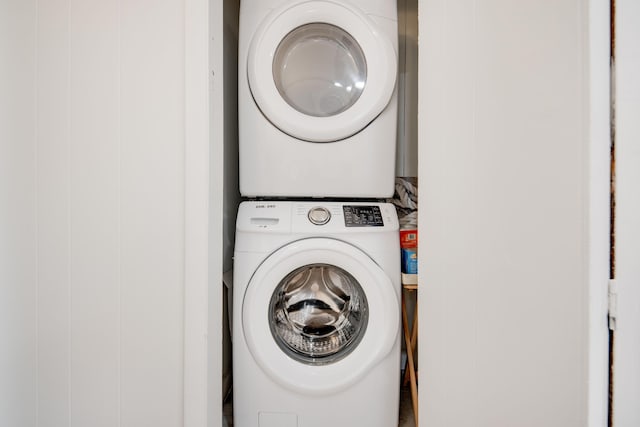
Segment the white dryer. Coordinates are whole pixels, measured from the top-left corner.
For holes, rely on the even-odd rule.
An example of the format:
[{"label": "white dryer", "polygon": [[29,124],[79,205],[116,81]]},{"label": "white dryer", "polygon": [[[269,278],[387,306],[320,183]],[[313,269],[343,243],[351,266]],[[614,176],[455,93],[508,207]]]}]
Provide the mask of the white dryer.
[{"label": "white dryer", "polygon": [[253,201],[241,203],[238,214],[234,266],[233,321],[234,426],[241,427],[386,427],[397,425],[400,372],[400,273],[398,222],[394,206],[382,203],[334,202],[273,202]]},{"label": "white dryer", "polygon": [[396,80],[397,76],[397,13],[396,0],[242,0],[240,8],[239,63],[239,123],[240,191],[244,196],[381,198],[392,196],[394,183],[397,112]]}]

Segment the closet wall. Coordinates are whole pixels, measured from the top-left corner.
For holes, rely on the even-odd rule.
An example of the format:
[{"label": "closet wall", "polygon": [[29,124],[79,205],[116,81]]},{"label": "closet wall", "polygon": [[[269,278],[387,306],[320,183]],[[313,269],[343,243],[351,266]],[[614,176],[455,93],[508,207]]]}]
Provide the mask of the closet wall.
[{"label": "closet wall", "polygon": [[36,285],[37,250],[36,239],[37,230],[35,189],[36,185],[36,134],[34,126],[36,119],[35,96],[36,61],[34,51],[36,43],[34,2],[0,2],[0,106],[0,425],[35,425],[37,400],[36,385],[37,348]]},{"label": "closet wall", "polygon": [[423,426],[605,426],[607,419],[607,317],[606,300],[609,260],[609,57],[608,2],[563,0],[550,2],[526,1],[421,0],[419,5],[420,39],[419,169],[420,187],[420,421]]},{"label": "closet wall", "polygon": [[0,426],[179,426],[183,420],[183,375],[185,256],[185,70],[185,3],[181,0],[119,2],[60,0],[2,1],[0,9],[0,273]]}]

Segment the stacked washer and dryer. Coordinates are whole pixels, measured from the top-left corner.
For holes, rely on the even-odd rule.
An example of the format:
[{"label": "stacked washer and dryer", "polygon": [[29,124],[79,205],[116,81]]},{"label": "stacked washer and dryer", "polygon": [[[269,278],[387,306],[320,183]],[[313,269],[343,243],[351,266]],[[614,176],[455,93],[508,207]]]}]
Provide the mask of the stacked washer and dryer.
[{"label": "stacked washer and dryer", "polygon": [[390,427],[398,424],[401,293],[398,224],[395,208],[382,200],[393,195],[396,141],[397,12],[395,0],[241,0],[239,50],[239,128],[240,192],[245,199],[238,209],[234,258],[233,323],[234,427]]}]

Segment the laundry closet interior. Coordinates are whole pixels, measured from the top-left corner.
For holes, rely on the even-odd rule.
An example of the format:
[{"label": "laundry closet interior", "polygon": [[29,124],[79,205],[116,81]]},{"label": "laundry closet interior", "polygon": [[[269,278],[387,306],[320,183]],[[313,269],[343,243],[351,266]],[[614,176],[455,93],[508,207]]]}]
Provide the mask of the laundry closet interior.
[{"label": "laundry closet interior", "polygon": [[[248,268],[236,254],[235,265],[232,259],[235,251],[252,250],[252,243],[239,243],[243,249],[239,249],[237,242],[234,249],[234,238],[237,217],[238,227],[244,221],[238,213],[238,206],[242,200],[258,200],[253,209],[269,207],[269,202],[274,205],[283,204],[282,200],[293,196],[294,202],[302,205],[296,209],[312,209],[324,215],[324,205],[328,207],[326,215],[336,215],[343,204],[345,209],[361,209],[368,212],[356,215],[369,215],[369,209],[378,210],[378,202],[384,202],[393,196],[394,176],[408,177],[414,184],[417,179],[418,164],[417,145],[417,37],[417,1],[383,2],[375,3],[381,17],[366,18],[380,21],[376,24],[385,31],[384,36],[372,36],[368,34],[368,28],[359,23],[358,12],[353,13],[339,2],[335,4],[318,2],[318,8],[329,7],[329,16],[340,16],[337,20],[339,25],[341,18],[345,23],[344,28],[355,33],[355,40],[347,40],[350,36],[345,33],[340,35],[348,47],[360,43],[365,55],[360,60],[357,53],[350,53],[344,63],[347,68],[344,75],[355,72],[352,68],[360,66],[366,71],[366,80],[371,88],[367,90],[364,109],[361,102],[355,106],[357,113],[343,120],[344,126],[356,128],[355,135],[353,130],[341,130],[343,124],[339,122],[334,126],[321,125],[316,131],[309,131],[313,126],[312,122],[300,125],[297,121],[304,121],[307,117],[291,118],[297,111],[285,112],[283,117],[277,117],[278,106],[271,108],[271,100],[280,98],[281,92],[258,93],[257,90],[267,85],[257,79],[263,78],[271,80],[271,61],[267,59],[261,62],[269,65],[268,69],[256,71],[255,76],[242,71],[256,65],[247,64],[247,42],[239,32],[240,1],[236,0],[224,0],[224,7],[224,103],[224,125],[225,129],[224,150],[224,228],[225,242],[224,249],[225,295],[223,299],[225,317],[233,312],[234,323],[230,316],[225,318],[225,328],[223,352],[223,367],[222,388],[225,399],[225,422],[231,423],[231,410],[233,406],[239,406],[240,415],[246,410],[242,405],[243,389],[250,393],[255,384],[244,386],[236,376],[231,375],[232,357],[231,348],[240,353],[249,352],[244,345],[230,345],[239,338],[231,339],[226,327],[242,322],[237,313],[242,311],[244,317],[244,304],[236,304],[233,300],[237,295],[232,296],[231,289],[244,296],[244,288],[238,285],[238,278],[245,274],[241,271]],[[379,407],[389,407],[382,412],[393,413],[394,424],[398,419],[398,401],[401,375],[399,359],[400,351],[393,350],[398,353],[385,363],[384,372],[392,378],[390,387],[387,380],[378,379],[383,385],[361,383],[368,388],[386,388],[377,393],[383,396],[383,401],[375,404]],[[394,287],[398,287],[398,291],[381,298],[385,301],[397,301],[396,314],[382,321],[391,328],[389,333],[399,347],[402,334],[400,319],[400,247],[391,252],[393,269],[390,277],[397,277],[393,286],[389,283],[383,286],[385,294]],[[250,103],[262,120],[262,113],[280,128],[275,130],[277,138],[290,137],[286,135],[301,135],[302,140],[290,144],[286,150],[270,142],[272,124],[267,122],[263,125],[253,121],[243,127],[243,123],[248,123],[251,118],[238,117],[236,111],[247,115],[247,106],[241,103],[247,103],[249,86],[252,90]],[[298,91],[295,95],[304,103],[303,108],[334,108],[331,104],[342,95],[326,97],[327,101],[318,103],[308,99]],[[270,39],[271,35],[267,33],[259,38],[255,34],[253,39],[243,35],[251,41],[251,58],[269,49],[256,44],[256,40]],[[378,330],[377,334],[370,335],[376,341],[383,339],[383,329],[378,323],[385,318],[373,319],[369,317],[369,331]],[[333,144],[335,148],[319,150],[311,158],[303,152],[313,143],[313,138],[319,138],[314,145]],[[288,25],[304,29],[305,25],[276,22],[270,26],[286,33],[290,31]],[[411,322],[414,310],[416,292],[410,292],[407,299],[408,314]],[[372,315],[379,316],[380,310],[376,305],[374,292],[367,290]],[[411,412],[412,405],[410,392],[406,391],[403,395],[405,400],[403,407],[405,413]],[[366,397],[366,390],[352,392],[350,397],[353,401],[352,405]],[[312,24],[310,32],[324,31],[323,25],[333,32],[339,27],[331,27],[327,24]],[[264,221],[263,227],[268,228],[270,224],[267,220],[277,223],[277,220],[259,216],[251,219],[251,224],[258,221]],[[254,23],[257,19],[245,19],[251,29],[258,26],[264,18],[258,11],[258,24]],[[368,357],[357,356],[351,371],[358,365],[364,364]],[[293,383],[300,380],[293,373],[291,368],[284,368]],[[390,247],[398,246],[399,238],[397,232],[391,243],[384,244]],[[241,168],[257,172],[241,176],[238,169],[238,163]],[[304,14],[304,9],[299,12],[286,10],[282,15],[290,14],[296,20],[296,14]],[[239,147],[238,140],[242,138],[255,142]],[[371,410],[367,409],[364,413],[370,413],[373,422],[381,422]],[[388,209],[395,210],[392,205],[382,208],[385,223]],[[385,9],[393,9],[393,19],[386,17]],[[362,89],[361,83],[355,82],[354,92]],[[358,108],[371,116],[361,118]],[[366,340],[358,345],[363,348],[369,348]],[[276,363],[277,353],[271,361],[267,360],[265,364]],[[262,317],[256,315],[254,323],[261,323]],[[316,394],[322,389],[319,384],[312,392]],[[243,182],[245,187],[243,193],[246,197],[241,197],[240,192]],[[403,358],[403,366],[408,366],[406,354]],[[351,416],[348,412],[356,412],[352,409],[339,417]],[[404,389],[408,390],[409,371]],[[286,133],[281,134],[281,124],[285,126]],[[412,425],[413,421],[408,420],[401,425]],[[366,130],[361,131],[362,125],[357,121],[363,121]],[[296,146],[304,147],[295,152],[282,152],[296,150]],[[378,350],[373,348],[366,351],[372,354]],[[326,377],[331,374],[326,370],[321,376]],[[370,105],[380,104],[379,111]],[[343,8],[345,10],[336,12],[331,9]],[[312,142],[304,140],[309,134]],[[237,55],[240,40],[240,59]],[[366,9],[370,6],[358,5],[362,9]],[[305,57],[304,62],[309,62],[312,58]],[[269,210],[263,209],[264,215],[268,215]],[[260,352],[264,352],[264,346],[260,345]],[[330,219],[314,224],[321,225]],[[262,111],[253,106],[254,101]],[[289,176],[295,176],[294,181],[289,180]],[[246,368],[236,368],[240,373]],[[346,93],[353,89],[348,85]],[[267,113],[274,114],[274,118],[269,117]],[[348,204],[353,202],[357,205],[352,207]],[[328,115],[322,110],[319,115]],[[389,263],[382,260],[381,266]],[[241,357],[233,354],[234,360]],[[267,330],[264,335],[272,336]],[[297,9],[309,8],[303,5]],[[361,415],[358,422],[364,422]],[[328,404],[335,407],[337,402]],[[368,125],[372,120],[376,125]],[[304,367],[299,361],[294,363]],[[294,353],[291,358],[299,357]],[[274,74],[278,66],[274,65]],[[344,134],[330,135],[337,132]],[[264,244],[255,243],[256,247]],[[388,112],[390,105],[394,108]],[[368,206],[369,203],[377,206]],[[371,109],[373,113],[366,112]],[[284,421],[271,421],[276,423]]]},{"label": "laundry closet interior", "polygon": [[[475,425],[516,419],[527,425],[570,426],[574,420],[599,422],[607,418],[607,325],[595,320],[606,317],[606,292],[600,285],[608,274],[608,189],[597,182],[608,182],[608,19],[604,5],[564,1],[554,5],[552,14],[541,2],[468,2],[429,1],[398,2],[399,34],[399,134],[397,175],[419,177],[420,211],[420,329],[420,425]],[[223,191],[212,200],[224,200],[224,230],[223,271],[231,272],[236,209],[240,201],[237,177],[237,71],[238,1],[215,1],[211,14],[214,46],[213,68],[224,71],[214,76],[214,94],[224,93],[224,106],[213,96],[214,142],[223,139],[224,162],[214,159],[212,166],[224,169]],[[231,379],[223,373],[222,389],[227,392]]]}]

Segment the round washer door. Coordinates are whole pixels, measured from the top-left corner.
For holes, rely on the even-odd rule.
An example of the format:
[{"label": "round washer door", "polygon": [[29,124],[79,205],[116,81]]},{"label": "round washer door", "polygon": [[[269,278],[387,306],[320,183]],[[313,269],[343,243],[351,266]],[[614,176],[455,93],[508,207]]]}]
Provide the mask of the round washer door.
[{"label": "round washer door", "polygon": [[242,309],[242,324],[247,345],[252,356],[258,365],[272,380],[289,389],[299,392],[318,395],[334,393],[355,383],[391,351],[400,330],[399,298],[390,279],[374,261],[359,249],[344,242],[328,238],[310,238],[297,241],[282,247],[267,258],[254,273],[245,292]]},{"label": "round washer door", "polygon": [[267,16],[255,33],[248,52],[247,71],[250,90],[257,105],[268,120],[282,131],[298,139],[314,142],[330,142],[344,139],[360,131],[379,115],[390,101],[395,86],[397,71],[397,59],[394,46],[372,20],[352,6],[321,0],[313,0],[275,10]]}]

